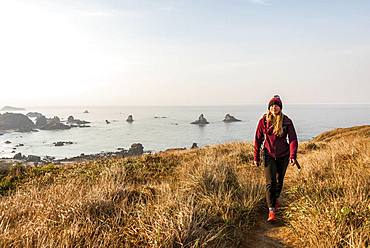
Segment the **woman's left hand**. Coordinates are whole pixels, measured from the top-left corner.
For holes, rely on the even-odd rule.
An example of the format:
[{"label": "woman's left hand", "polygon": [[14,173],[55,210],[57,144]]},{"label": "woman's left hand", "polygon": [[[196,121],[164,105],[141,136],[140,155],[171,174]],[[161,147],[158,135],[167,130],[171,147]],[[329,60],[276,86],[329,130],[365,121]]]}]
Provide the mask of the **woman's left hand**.
[{"label": "woman's left hand", "polygon": [[297,163],[296,159],[290,159],[290,164],[294,165],[293,166]]}]

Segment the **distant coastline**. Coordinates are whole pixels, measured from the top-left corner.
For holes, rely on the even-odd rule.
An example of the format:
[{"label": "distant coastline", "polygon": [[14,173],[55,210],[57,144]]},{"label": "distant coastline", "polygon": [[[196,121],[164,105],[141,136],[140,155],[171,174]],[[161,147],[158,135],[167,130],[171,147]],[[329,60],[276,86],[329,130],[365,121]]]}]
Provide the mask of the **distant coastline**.
[{"label": "distant coastline", "polygon": [[0,111],[24,111],[27,109],[23,108],[10,106],[4,106],[4,107],[0,109]]},{"label": "distant coastline", "polygon": [[[14,115],[28,115],[35,125],[39,112],[47,118],[37,123],[40,128],[30,126],[30,129],[39,131],[21,132],[16,132],[12,129],[7,131],[1,130],[0,134],[0,158],[13,158],[18,152],[25,156],[32,155],[39,156],[43,158],[47,156],[56,158],[56,160],[78,157],[82,154],[86,156],[101,156],[105,153],[117,153],[119,148],[128,149],[133,143],[141,143],[147,151],[158,152],[173,148],[190,148],[193,143],[197,143],[198,147],[231,142],[248,142],[253,140],[256,123],[266,110],[266,106],[261,104],[257,106],[231,106],[209,107],[120,107],[103,107],[95,108],[91,107],[61,108],[29,108],[25,111],[14,112]],[[325,131],[338,128],[369,124],[368,115],[363,115],[370,111],[370,105],[340,105],[308,106],[286,105],[284,109],[286,114],[292,119],[296,126],[299,141],[309,140],[313,137]],[[204,125],[190,125],[202,112],[210,124]],[[230,124],[222,121],[227,112],[243,121]],[[85,120],[91,123],[89,128],[71,127]],[[49,121],[53,125],[46,126],[48,129],[62,127],[70,124],[70,129],[52,130],[46,130],[45,126]],[[134,122],[127,122],[127,116],[132,114]],[[22,125],[16,128],[24,130],[26,126]],[[89,113],[82,113],[87,109]],[[340,118],[344,116],[349,118]]]}]

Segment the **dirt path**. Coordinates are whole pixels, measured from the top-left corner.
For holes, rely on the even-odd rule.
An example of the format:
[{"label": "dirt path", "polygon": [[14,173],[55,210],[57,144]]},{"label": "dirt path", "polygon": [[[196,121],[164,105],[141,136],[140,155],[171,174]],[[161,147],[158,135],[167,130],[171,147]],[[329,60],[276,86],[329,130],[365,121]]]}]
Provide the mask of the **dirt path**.
[{"label": "dirt path", "polygon": [[260,205],[259,210],[256,214],[256,223],[254,227],[248,235],[249,237],[240,247],[251,248],[261,247],[264,248],[270,248],[274,247],[278,248],[283,247],[294,247],[292,239],[292,231],[284,221],[284,212],[289,202],[287,202],[287,197],[284,192],[289,188],[289,172],[287,172],[286,180],[283,191],[280,201],[281,206],[277,213],[277,220],[273,223],[267,222],[268,210],[264,199]]}]

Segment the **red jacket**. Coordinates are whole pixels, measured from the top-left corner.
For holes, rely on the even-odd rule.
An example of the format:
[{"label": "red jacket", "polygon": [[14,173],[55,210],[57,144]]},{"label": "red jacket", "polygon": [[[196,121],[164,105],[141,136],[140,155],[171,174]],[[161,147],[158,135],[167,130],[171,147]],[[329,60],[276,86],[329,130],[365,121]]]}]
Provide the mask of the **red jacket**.
[{"label": "red jacket", "polygon": [[[277,136],[273,133],[273,128],[266,120],[264,115],[259,121],[256,131],[254,145],[254,161],[260,161],[260,149],[263,141],[265,140],[264,144],[264,148],[266,148],[269,155],[276,159],[284,156],[289,155],[290,159],[296,159],[298,144],[297,137],[293,123],[288,116],[284,115],[283,122],[283,133],[281,137]],[[289,145],[287,139],[287,135],[289,140]]]}]

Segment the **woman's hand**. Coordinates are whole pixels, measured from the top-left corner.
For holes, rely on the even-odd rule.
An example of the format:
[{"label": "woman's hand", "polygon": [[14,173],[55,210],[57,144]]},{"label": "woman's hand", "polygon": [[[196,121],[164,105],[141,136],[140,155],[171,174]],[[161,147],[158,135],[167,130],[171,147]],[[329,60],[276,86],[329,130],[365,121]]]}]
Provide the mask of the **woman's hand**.
[{"label": "woman's hand", "polygon": [[290,159],[290,161],[289,161],[292,166],[296,165],[297,162],[296,159]]},{"label": "woman's hand", "polygon": [[258,167],[260,166],[260,161],[254,161],[254,165]]}]

